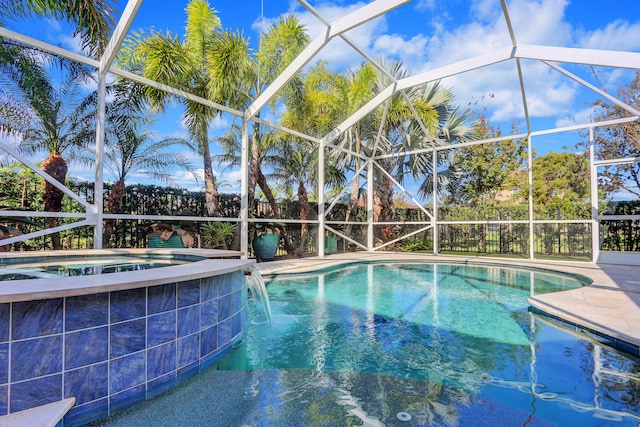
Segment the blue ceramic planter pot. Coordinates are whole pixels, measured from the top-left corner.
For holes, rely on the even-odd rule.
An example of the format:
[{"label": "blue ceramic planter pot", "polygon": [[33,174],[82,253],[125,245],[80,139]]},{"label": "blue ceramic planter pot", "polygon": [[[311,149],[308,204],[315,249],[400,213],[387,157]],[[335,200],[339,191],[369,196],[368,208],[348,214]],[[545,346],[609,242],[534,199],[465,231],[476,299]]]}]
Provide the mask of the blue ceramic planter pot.
[{"label": "blue ceramic planter pot", "polygon": [[268,232],[258,236],[257,233],[252,242],[254,253],[256,257],[260,261],[266,261],[273,260],[275,256],[280,240],[280,234],[276,233],[268,233]]}]

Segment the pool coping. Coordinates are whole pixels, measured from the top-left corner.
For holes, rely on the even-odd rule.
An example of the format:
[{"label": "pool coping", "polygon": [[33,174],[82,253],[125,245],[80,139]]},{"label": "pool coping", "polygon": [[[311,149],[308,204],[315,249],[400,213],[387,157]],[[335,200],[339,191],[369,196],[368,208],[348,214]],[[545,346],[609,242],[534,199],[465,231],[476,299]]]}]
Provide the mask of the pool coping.
[{"label": "pool coping", "polygon": [[[240,256],[242,252],[232,251],[197,249],[112,249],[108,250],[96,250],[29,252],[20,253],[11,252],[12,257],[57,256],[77,256],[103,254],[107,255],[138,254],[146,254],[150,253],[178,255],[192,255],[204,258],[191,263],[146,270],[133,271],[89,276],[80,276],[45,279],[30,279],[9,281],[4,283],[0,288],[0,303],[4,303],[84,295],[98,293],[133,289],[143,287],[172,283],[178,279],[184,280],[199,279],[205,277],[229,273],[240,269],[247,268],[256,262],[252,259],[240,259],[232,258]],[[9,258],[4,253],[0,259]]]},{"label": "pool coping", "polygon": [[[640,355],[640,266],[626,265],[596,264],[588,262],[514,259],[487,257],[472,257],[405,253],[397,252],[355,252],[318,257],[258,263],[256,268],[264,275],[271,275],[305,273],[357,262],[417,261],[498,265],[554,271],[588,278],[592,283],[581,288],[528,297],[529,304],[541,313],[564,322],[563,326],[580,331],[587,337],[618,348],[636,355]],[[621,341],[621,345],[616,346],[615,341]]]}]

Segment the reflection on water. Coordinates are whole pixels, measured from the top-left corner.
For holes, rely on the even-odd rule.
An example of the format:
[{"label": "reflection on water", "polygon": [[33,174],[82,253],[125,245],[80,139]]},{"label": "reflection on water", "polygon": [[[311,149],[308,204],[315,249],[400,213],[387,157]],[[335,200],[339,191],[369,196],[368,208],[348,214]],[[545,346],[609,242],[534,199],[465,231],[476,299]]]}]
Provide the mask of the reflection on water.
[{"label": "reflection on water", "polygon": [[[180,425],[228,427],[247,426],[333,426],[337,427],[348,426],[494,426],[515,425],[537,427],[550,427],[554,425],[542,419],[494,400],[444,386],[417,380],[369,373],[295,370],[282,370],[252,371],[207,371],[183,386],[107,419],[94,423],[89,426],[163,427]],[[412,417],[410,422],[400,421],[396,415],[400,412],[409,412]]]},{"label": "reflection on water", "polygon": [[[279,277],[267,284],[272,310],[272,328],[267,325],[253,305],[245,340],[213,369],[172,391],[96,425],[109,426],[185,425],[246,426],[591,426],[623,425],[637,427],[640,422],[640,360],[560,330],[528,312],[527,296],[581,286],[574,278],[535,271],[453,265],[394,264],[350,267],[319,275]],[[411,421],[400,421],[399,412],[411,414]]]},{"label": "reflection on water", "polygon": [[[536,271],[443,264],[392,264],[350,267],[319,275],[278,277],[267,284],[273,311],[273,326],[270,330],[259,324],[250,326],[243,345],[220,364],[220,369],[296,369],[323,371],[373,373],[392,379],[406,378],[501,402],[535,416],[563,425],[574,425],[578,421],[587,425],[604,420],[613,420],[636,426],[640,420],[640,361],[579,338],[546,323],[528,312],[528,295],[575,288],[583,285],[573,277]],[[448,405],[446,399],[437,404]]]}]

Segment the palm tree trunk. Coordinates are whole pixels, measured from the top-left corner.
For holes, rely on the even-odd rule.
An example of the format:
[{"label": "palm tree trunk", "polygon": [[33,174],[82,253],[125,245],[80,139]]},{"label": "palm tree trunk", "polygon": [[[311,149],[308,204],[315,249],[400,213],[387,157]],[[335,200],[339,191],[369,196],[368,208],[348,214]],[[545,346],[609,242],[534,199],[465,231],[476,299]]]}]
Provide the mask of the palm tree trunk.
[{"label": "palm tree trunk", "polygon": [[[122,201],[125,194],[125,183],[123,179],[120,179],[112,186],[107,203],[107,212],[111,214],[116,214],[121,212]],[[103,234],[103,242],[109,247],[109,242],[115,229],[116,221],[115,219],[107,219],[105,222],[105,226]]]},{"label": "palm tree trunk", "polygon": [[305,221],[309,219],[310,206],[309,205],[307,190],[302,182],[300,182],[298,188],[298,198],[300,206],[300,220],[303,221],[301,225],[301,236],[300,240],[299,253],[303,253],[305,252],[307,233],[308,235],[308,225]]},{"label": "palm tree trunk", "polygon": [[218,192],[215,183],[213,172],[211,157],[208,141],[202,144],[204,167],[205,195],[208,216],[215,217],[221,216],[220,207],[218,197]]},{"label": "palm tree trunk", "polygon": [[[378,177],[375,188],[374,201],[374,222],[392,222],[396,220],[396,215],[393,203],[393,182],[387,175],[382,175]],[[392,227],[381,227],[376,228],[376,237],[382,241],[383,243],[389,240],[389,231]]]},{"label": "palm tree trunk", "polygon": [[[265,195],[269,203],[273,213],[274,218],[280,218],[280,213],[278,205],[265,177],[260,168],[259,163],[257,166],[257,183],[260,188]],[[287,253],[291,255],[295,255],[297,253],[297,249],[291,244],[289,236],[285,228],[283,228],[281,232],[281,236],[284,243],[284,247]]]},{"label": "palm tree trunk", "polygon": [[257,183],[263,193],[264,193],[271,208],[274,218],[280,218],[280,214],[278,205],[274,196],[261,169],[258,164],[257,175]]},{"label": "palm tree trunk", "polygon": [[[359,199],[359,189],[360,183],[359,174],[354,177],[351,191],[350,200],[350,205],[349,210],[347,213],[346,221],[353,221],[357,218]],[[345,229],[345,235],[350,236],[353,226],[350,224],[346,224]]]},{"label": "palm tree trunk", "polygon": [[[355,162],[355,170],[356,174],[353,179],[353,183],[350,198],[350,207],[347,213],[346,221],[353,221],[357,217],[358,209],[359,196],[360,178],[359,170],[360,166],[360,159],[356,157]],[[359,135],[356,135],[355,148],[356,153],[360,153],[360,144],[361,146]],[[345,235],[350,237],[353,226],[350,224],[345,225]]]},{"label": "palm tree trunk", "polygon": [[[43,163],[43,171],[51,176],[59,182],[64,184],[68,170],[66,162],[63,157],[58,154],[51,154]],[[65,194],[47,181],[45,181],[44,206],[45,212],[61,212],[62,208],[62,199]],[[62,249],[59,232],[51,234],[53,250],[58,250]],[[59,226],[59,219],[51,217],[47,219],[48,228],[53,228]]]}]

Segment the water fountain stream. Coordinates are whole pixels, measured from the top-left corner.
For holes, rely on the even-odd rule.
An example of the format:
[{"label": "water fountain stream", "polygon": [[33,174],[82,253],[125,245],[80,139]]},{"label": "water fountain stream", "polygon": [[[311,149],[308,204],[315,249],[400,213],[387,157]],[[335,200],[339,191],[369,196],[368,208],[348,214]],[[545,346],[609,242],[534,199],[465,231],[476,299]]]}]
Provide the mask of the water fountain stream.
[{"label": "water fountain stream", "polygon": [[258,302],[263,306],[266,318],[268,323],[271,328],[272,324],[272,318],[270,302],[264,281],[259,271],[254,264],[248,267],[251,274],[252,280],[247,281],[249,288]]}]

